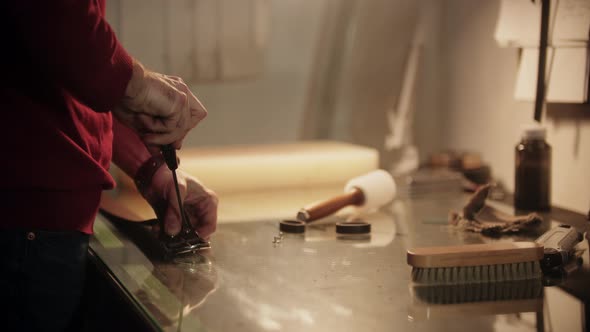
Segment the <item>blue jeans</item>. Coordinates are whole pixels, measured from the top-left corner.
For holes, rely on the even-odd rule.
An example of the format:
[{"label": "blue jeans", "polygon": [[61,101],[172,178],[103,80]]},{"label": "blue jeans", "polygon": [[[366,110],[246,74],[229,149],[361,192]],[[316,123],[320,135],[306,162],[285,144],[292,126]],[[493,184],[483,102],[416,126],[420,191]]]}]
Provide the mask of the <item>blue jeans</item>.
[{"label": "blue jeans", "polygon": [[0,328],[4,331],[63,331],[69,325],[75,311],[79,305],[83,290],[85,273],[85,266],[89,235],[74,231],[0,230]]}]

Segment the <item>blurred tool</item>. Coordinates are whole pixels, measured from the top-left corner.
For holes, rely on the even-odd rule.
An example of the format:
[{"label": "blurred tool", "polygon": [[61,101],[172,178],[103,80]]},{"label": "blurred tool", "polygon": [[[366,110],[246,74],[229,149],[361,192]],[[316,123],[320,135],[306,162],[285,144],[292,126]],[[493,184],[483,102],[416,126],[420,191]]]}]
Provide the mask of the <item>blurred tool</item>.
[{"label": "blurred tool", "polygon": [[575,230],[574,228],[568,225],[559,225],[559,226],[551,229],[534,241],[544,246],[544,256],[541,262],[541,267],[544,272],[547,273],[561,269],[569,263],[575,256],[575,246],[583,240],[583,235]]},{"label": "blurred tool", "polygon": [[210,243],[201,238],[191,225],[188,217],[183,207],[182,200],[180,193],[176,171],[178,167],[178,161],[174,147],[170,145],[164,145],[161,148],[164,159],[168,167],[172,172],[179,210],[181,216],[182,224],[181,231],[176,236],[171,236],[165,233],[164,228],[164,218],[160,218],[160,237],[166,250],[173,256],[194,252],[198,250],[206,249],[210,249]]},{"label": "blurred tool", "polygon": [[[305,231],[305,225],[311,222],[333,214],[343,208],[349,206],[355,206],[361,211],[368,211],[376,209],[388,203],[394,198],[396,191],[396,186],[392,177],[387,171],[381,170],[376,170],[353,179],[346,184],[343,194],[312,204],[301,209],[297,214],[297,220],[285,220],[280,222],[280,230],[284,232],[292,232],[301,233]],[[347,230],[352,231],[356,230],[365,233],[367,232],[367,223],[361,222],[364,224],[357,223],[355,227],[348,227]]]},{"label": "blurred tool", "polygon": [[433,285],[450,285],[495,282],[540,279],[542,275],[540,265],[543,255],[543,245],[533,242],[501,242],[503,243],[479,244],[438,247],[427,247],[411,249],[407,251],[407,263],[412,266],[412,279],[416,284]]}]

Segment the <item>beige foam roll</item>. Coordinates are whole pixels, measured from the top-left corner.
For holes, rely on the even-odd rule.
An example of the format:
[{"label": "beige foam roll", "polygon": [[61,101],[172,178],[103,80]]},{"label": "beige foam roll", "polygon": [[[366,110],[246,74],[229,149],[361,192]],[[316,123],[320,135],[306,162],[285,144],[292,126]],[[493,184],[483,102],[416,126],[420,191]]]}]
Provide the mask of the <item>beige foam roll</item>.
[{"label": "beige foam roll", "polygon": [[[207,186],[218,193],[238,193],[267,190],[282,190],[292,188],[302,189],[332,186],[337,187],[343,186],[349,179],[376,169],[379,162],[378,152],[374,149],[358,145],[329,141],[309,141],[309,142],[211,147],[182,148],[178,153],[180,160],[180,169],[196,177]],[[128,177],[119,178],[120,187],[135,188]]]}]

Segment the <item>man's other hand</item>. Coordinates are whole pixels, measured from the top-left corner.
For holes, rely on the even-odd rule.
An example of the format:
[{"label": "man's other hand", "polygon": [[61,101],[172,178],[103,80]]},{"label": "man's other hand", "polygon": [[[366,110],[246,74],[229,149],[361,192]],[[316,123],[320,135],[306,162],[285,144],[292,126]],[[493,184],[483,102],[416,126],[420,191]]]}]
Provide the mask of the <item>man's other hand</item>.
[{"label": "man's other hand", "polygon": [[[217,218],[218,199],[216,194],[211,190],[202,185],[197,179],[180,170],[177,170],[180,194],[183,202],[183,206],[192,226],[199,234],[202,238],[207,239],[213,234],[216,228]],[[178,234],[182,226],[182,222],[172,175],[170,170],[166,167],[162,165],[154,175],[150,188],[151,196],[156,202],[150,202],[153,207],[153,203],[163,200],[167,202],[166,211],[163,211],[164,216],[165,232],[170,235],[174,235]]]}]

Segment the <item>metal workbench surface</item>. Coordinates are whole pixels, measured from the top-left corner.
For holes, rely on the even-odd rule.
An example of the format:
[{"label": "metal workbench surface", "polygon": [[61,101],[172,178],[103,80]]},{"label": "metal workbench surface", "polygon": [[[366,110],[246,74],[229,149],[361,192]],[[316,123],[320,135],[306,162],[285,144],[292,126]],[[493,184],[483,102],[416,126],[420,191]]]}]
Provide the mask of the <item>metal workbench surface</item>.
[{"label": "metal workbench surface", "polygon": [[[450,197],[406,200],[398,200],[380,212],[367,216],[365,220],[373,224],[370,237],[340,238],[335,232],[332,218],[308,227],[304,235],[284,234],[279,243],[273,243],[274,237],[279,235],[277,219],[235,223],[221,223],[211,240],[212,250],[172,261],[164,261],[148,257],[123,233],[102,215],[97,216],[94,236],[91,240],[91,249],[110,271],[145,316],[157,328],[166,331],[457,331],[584,331],[586,307],[583,296],[579,296],[566,287],[546,287],[541,289],[540,297],[506,300],[506,293],[502,301],[441,304],[427,303],[415,297],[410,284],[410,268],[406,263],[406,251],[409,247],[500,241],[531,240],[551,226],[549,219],[535,233],[498,239],[492,239],[454,229],[446,225],[448,210],[461,208],[466,200],[463,194]],[[570,277],[572,281],[589,280],[588,256],[586,251],[583,266]],[[495,204],[497,208],[511,212],[509,207]]]}]

